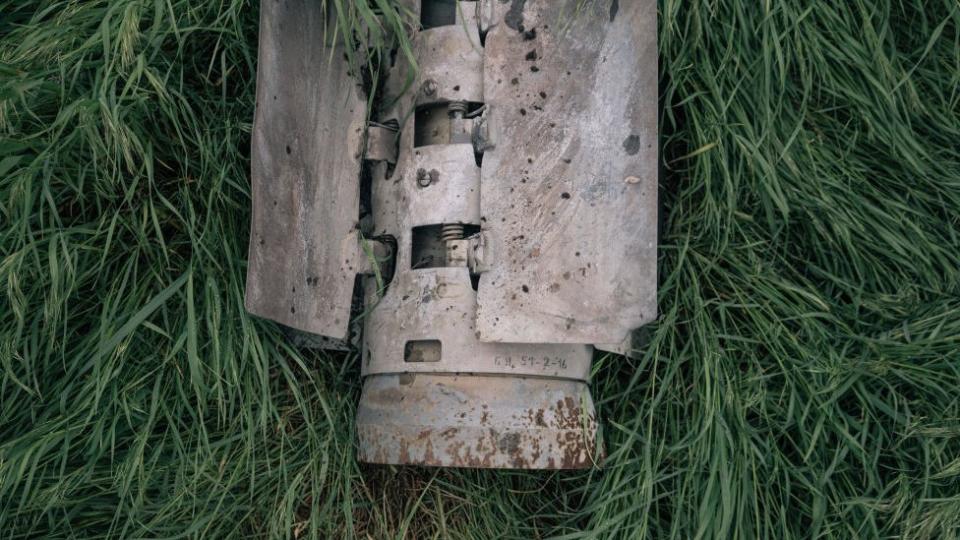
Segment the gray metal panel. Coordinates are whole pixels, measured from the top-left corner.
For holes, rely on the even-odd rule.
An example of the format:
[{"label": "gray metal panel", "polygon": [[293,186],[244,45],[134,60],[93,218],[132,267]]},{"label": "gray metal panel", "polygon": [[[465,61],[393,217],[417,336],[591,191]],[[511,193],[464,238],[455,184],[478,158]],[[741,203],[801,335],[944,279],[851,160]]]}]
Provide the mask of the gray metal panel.
[{"label": "gray metal panel", "polygon": [[[383,297],[370,312],[365,321],[365,350],[361,373],[365,376],[386,373],[441,372],[464,373],[497,373],[521,376],[552,377],[588,381],[593,347],[579,344],[516,344],[479,342],[475,337],[474,318],[476,301],[466,268],[447,267],[400,271]],[[442,353],[438,362],[418,363],[405,361],[404,347],[410,340],[432,340],[442,342]]]},{"label": "gray metal panel", "polygon": [[477,327],[482,341],[501,342],[620,343],[630,330],[654,319],[656,310],[657,140],[657,84],[656,1],[587,2],[578,12],[578,0],[516,2],[486,36],[484,90],[493,147],[484,154],[481,178],[481,215],[490,253],[489,267],[480,280]]},{"label": "gray metal panel", "polygon": [[366,102],[348,74],[342,51],[325,46],[325,18],[320,2],[308,0],[262,3],[257,88],[257,104],[252,139],[252,190],[253,208],[245,307],[251,312],[303,331],[338,338],[346,337],[356,274],[362,263],[356,230],[359,210],[359,180]]}]

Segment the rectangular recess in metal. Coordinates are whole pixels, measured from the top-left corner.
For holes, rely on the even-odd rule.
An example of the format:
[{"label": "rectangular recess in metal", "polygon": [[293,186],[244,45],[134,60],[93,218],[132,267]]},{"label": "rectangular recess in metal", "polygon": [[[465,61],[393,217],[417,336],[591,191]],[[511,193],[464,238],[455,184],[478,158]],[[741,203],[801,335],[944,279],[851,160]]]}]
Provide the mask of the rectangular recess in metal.
[{"label": "rectangular recess in metal", "polygon": [[532,343],[621,343],[630,331],[656,318],[657,162],[657,22],[655,0],[600,2],[530,0],[499,9],[485,41],[484,91],[491,148],[484,153],[481,171],[481,216],[489,252],[488,271],[480,275],[477,328],[481,341]]},{"label": "rectangular recess in metal", "polygon": [[442,343],[438,340],[410,340],[405,343],[404,350],[404,362],[439,362],[442,357]]},{"label": "rectangular recess in metal", "polygon": [[356,275],[363,262],[358,240],[359,188],[366,103],[354,79],[350,77],[341,47],[328,45],[333,33],[322,3],[311,0],[288,0],[262,3],[261,10],[256,110],[252,138],[252,217],[245,305],[250,312],[297,329],[339,339],[347,334]]}]

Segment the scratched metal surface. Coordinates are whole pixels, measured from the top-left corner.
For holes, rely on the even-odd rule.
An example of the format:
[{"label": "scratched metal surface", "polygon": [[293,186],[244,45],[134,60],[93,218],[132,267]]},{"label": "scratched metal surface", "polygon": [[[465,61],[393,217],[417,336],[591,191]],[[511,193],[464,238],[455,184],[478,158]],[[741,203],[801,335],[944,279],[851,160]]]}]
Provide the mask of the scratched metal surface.
[{"label": "scratched metal surface", "polygon": [[[366,317],[362,370],[362,376],[386,373],[442,372],[463,374],[498,373],[516,376],[556,377],[573,380],[589,380],[592,349],[586,344],[516,344],[479,342],[475,334],[476,294],[472,288],[466,268],[450,267],[400,271],[387,292]],[[408,342],[416,340],[439,340],[442,344],[442,354],[437,362],[406,362],[404,351]],[[368,295],[376,289],[368,286]],[[367,306],[374,304],[369,297]],[[400,261],[408,260],[405,254]]]},{"label": "scratched metal surface", "polygon": [[408,373],[370,376],[365,379],[357,415],[358,457],[363,462],[485,468],[550,469],[581,469],[599,465],[603,460],[603,451],[596,441],[597,426],[593,404],[584,382],[530,377],[433,375]]},{"label": "scratched metal surface", "polygon": [[[467,266],[423,267],[414,264],[412,229],[421,226],[456,223],[480,226],[480,173],[471,144],[453,144],[444,130],[421,125],[427,136],[416,137],[418,115],[403,113],[416,105],[431,107],[453,100],[482,101],[482,50],[474,49],[478,39],[475,18],[465,30],[464,23],[422,31],[412,36],[421,68],[415,87],[422,90],[404,95],[390,110],[381,111],[381,121],[403,118],[396,168],[388,178],[384,168],[375,169],[372,186],[374,232],[397,238],[395,275],[381,298],[373,285],[365,287],[367,307],[361,370],[365,379],[357,414],[358,458],[364,462],[442,466],[528,468],[584,468],[600,461],[592,399],[586,384],[593,350],[589,345],[544,343],[516,344],[479,342],[475,330],[476,295]],[[399,65],[387,81],[387,95],[398,93],[405,74]],[[420,344],[431,342],[432,354],[407,354]],[[433,179],[425,187],[417,182],[422,171]],[[433,92],[422,91],[428,79],[437,83]],[[460,14],[475,6],[462,2]]]},{"label": "scratched metal surface", "polygon": [[491,28],[485,42],[484,101],[490,106],[489,119],[493,147],[484,154],[481,175],[481,216],[492,256],[489,272],[482,274],[479,288],[477,326],[481,340],[497,342],[621,343],[630,331],[656,317],[657,143],[657,86],[656,1],[589,2],[577,13],[577,0],[530,0],[498,5],[500,18]]},{"label": "scratched metal surface", "polygon": [[[587,380],[591,355],[589,346],[566,344],[522,344],[482,343],[477,339],[475,329],[476,298],[467,267],[412,268],[412,228],[425,225],[462,222],[479,225],[479,173],[470,144],[436,144],[414,147],[415,116],[410,115],[401,133],[396,170],[390,178],[375,174],[372,189],[376,233],[396,237],[397,243],[395,273],[382,298],[377,298],[374,285],[366,288],[368,312],[364,320],[363,375],[404,372],[510,373],[517,375],[551,376]],[[404,347],[409,340],[438,339],[444,344],[440,362],[410,363],[404,361]],[[426,187],[419,187],[416,180],[418,170],[435,172],[436,181]],[[420,35],[437,31],[433,29]]]},{"label": "scratched metal surface", "polygon": [[320,2],[308,0],[262,3],[257,86],[257,103],[252,138],[252,201],[253,207],[246,292],[246,308],[253,313],[297,329],[339,339],[347,334],[355,276],[362,261],[355,229],[358,218],[360,159],[366,103],[348,73],[342,54],[324,44],[324,16]]}]

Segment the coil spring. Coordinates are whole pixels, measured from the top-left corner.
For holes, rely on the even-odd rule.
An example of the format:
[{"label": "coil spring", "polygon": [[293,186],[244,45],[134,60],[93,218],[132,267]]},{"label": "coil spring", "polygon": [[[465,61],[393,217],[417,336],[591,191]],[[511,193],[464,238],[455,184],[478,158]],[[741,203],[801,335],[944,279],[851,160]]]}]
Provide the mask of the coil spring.
[{"label": "coil spring", "polygon": [[380,124],[384,127],[390,129],[394,131],[399,131],[400,127],[398,119],[393,118],[385,121]]},{"label": "coil spring", "polygon": [[463,238],[464,234],[464,226],[461,224],[443,224],[440,237],[443,241],[458,240]]},{"label": "coil spring", "polygon": [[459,101],[448,102],[448,113],[452,116],[456,116],[459,112],[460,118],[467,112],[468,106],[467,102]]}]

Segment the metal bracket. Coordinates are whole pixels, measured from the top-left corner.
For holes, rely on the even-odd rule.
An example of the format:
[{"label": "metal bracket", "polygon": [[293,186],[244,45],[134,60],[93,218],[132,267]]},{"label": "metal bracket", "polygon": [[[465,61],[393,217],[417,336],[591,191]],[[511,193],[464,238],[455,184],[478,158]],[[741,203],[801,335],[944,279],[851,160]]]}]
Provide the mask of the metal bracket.
[{"label": "metal bracket", "polygon": [[467,264],[472,274],[480,274],[489,270],[492,259],[492,254],[490,251],[488,242],[485,233],[481,232],[466,239],[467,245]]},{"label": "metal bracket", "polygon": [[491,140],[490,117],[489,113],[491,108],[489,104],[485,104],[471,115],[473,119],[473,125],[471,141],[474,147],[475,153],[481,154],[496,147],[495,143]]},{"label": "metal bracket", "polygon": [[365,159],[371,161],[383,161],[391,164],[395,164],[397,159],[398,137],[398,127],[368,121],[367,126],[366,153]]}]

